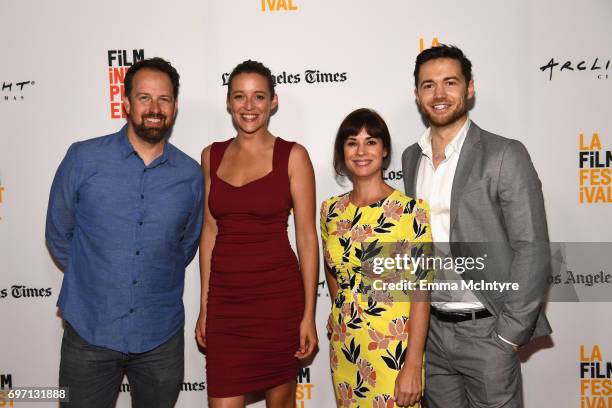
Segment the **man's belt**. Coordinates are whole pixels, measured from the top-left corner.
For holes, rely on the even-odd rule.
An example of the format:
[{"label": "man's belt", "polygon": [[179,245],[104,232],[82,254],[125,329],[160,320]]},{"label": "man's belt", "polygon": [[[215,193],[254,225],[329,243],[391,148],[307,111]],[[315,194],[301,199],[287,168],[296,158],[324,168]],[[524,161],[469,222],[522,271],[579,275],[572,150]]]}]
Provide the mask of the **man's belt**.
[{"label": "man's belt", "polygon": [[435,316],[439,320],[444,322],[457,323],[465,321],[474,320],[485,318],[493,316],[487,309],[483,309],[471,311],[452,312],[439,310],[432,306],[431,308],[431,315]]}]

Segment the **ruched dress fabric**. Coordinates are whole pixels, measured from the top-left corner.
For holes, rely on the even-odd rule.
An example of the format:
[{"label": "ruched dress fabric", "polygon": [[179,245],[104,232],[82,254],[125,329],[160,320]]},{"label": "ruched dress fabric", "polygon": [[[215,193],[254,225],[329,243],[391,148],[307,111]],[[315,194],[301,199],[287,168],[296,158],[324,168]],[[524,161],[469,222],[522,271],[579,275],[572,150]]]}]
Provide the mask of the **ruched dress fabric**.
[{"label": "ruched dress fabric", "polygon": [[207,374],[208,396],[218,398],[236,396],[277,386],[295,379],[298,371],[298,361],[294,356],[299,347],[299,326],[304,312],[304,289],[297,259],[290,245],[287,233],[288,218],[292,205],[288,173],[288,160],[293,143],[277,137],[274,143],[272,172],[240,187],[232,185],[217,177],[217,170],[225,152],[232,139],[212,145],[210,156],[211,183],[208,201],[210,212],[216,221],[218,230],[212,254],[208,299],[206,335],[207,341]]}]

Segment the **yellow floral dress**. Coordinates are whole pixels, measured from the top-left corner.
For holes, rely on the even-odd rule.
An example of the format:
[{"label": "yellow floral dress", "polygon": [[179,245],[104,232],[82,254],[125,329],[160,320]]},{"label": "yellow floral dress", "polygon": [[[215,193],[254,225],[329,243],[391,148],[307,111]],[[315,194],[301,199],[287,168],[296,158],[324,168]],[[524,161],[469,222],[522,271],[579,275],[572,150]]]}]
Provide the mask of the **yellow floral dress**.
[{"label": "yellow floral dress", "polygon": [[[336,399],[338,407],[389,408],[395,407],[393,396],[396,377],[403,363],[409,338],[408,323],[410,304],[406,297],[399,301],[395,291],[372,289],[374,258],[382,254],[386,247],[397,245],[410,247],[419,242],[431,242],[428,207],[424,201],[411,199],[395,189],[387,198],[365,207],[357,207],[350,202],[348,193],[326,200],[321,206],[321,231],[325,262],[338,281],[339,289],[336,297],[333,301],[330,323],[331,328],[330,361]],[[428,271],[414,269],[414,279],[425,279]]]}]

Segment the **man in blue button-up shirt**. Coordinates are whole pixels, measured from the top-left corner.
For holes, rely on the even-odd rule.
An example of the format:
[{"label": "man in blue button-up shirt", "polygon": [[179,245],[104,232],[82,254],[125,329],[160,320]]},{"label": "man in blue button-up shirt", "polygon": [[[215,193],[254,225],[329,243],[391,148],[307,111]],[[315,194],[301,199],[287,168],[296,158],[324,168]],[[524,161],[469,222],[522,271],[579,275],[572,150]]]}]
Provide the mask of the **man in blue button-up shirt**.
[{"label": "man in blue button-up shirt", "polygon": [[177,399],[183,376],[183,340],[184,310],[182,301],[185,268],[195,256],[202,223],[202,174],[198,163],[167,142],[177,111],[179,75],[170,64],[158,57],[137,62],[126,72],[124,105],[128,123],[117,133],[72,144],[59,167],[51,189],[46,226],[46,237],[49,250],[65,273],[58,304],[66,324],[62,345],[60,369],[60,385],[70,387],[70,407],[108,407],[116,399],[124,372],[130,381],[133,405],[140,407],[172,407]]}]

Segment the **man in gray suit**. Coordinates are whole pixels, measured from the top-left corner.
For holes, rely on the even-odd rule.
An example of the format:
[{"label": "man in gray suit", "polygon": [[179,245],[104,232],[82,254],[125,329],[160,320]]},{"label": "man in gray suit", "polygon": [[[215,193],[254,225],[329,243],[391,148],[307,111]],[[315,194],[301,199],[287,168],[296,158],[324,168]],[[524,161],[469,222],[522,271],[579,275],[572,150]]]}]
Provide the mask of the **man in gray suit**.
[{"label": "man in gray suit", "polygon": [[426,399],[428,408],[497,407],[522,407],[520,364],[516,350],[535,337],[549,334],[551,330],[542,310],[549,272],[548,235],[541,184],[526,149],[520,142],[493,134],[479,128],[468,116],[468,107],[474,96],[471,63],[459,48],[444,45],[423,51],[417,58],[414,72],[416,101],[424,118],[430,125],[419,141],[405,150],[402,157],[405,191],[408,196],[425,199],[430,207],[432,235],[437,246],[446,243],[453,257],[485,257],[484,268],[473,268],[461,275],[452,271],[439,271],[438,279],[470,283],[518,283],[519,290],[486,290],[458,284],[459,290],[433,290],[431,294],[431,319],[426,351]]}]

